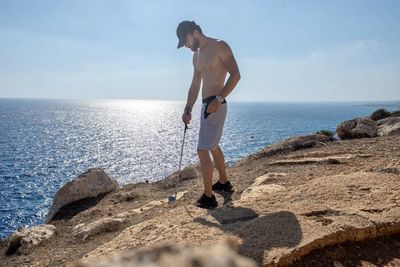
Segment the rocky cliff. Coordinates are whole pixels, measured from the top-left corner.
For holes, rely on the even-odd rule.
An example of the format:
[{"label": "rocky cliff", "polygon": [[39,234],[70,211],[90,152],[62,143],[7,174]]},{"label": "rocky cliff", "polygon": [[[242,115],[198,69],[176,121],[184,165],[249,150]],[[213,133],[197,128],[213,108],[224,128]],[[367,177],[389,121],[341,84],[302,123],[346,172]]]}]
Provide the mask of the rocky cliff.
[{"label": "rocky cliff", "polygon": [[[101,169],[92,169],[62,188],[54,201],[47,224],[19,230],[0,244],[0,266],[171,266],[171,261],[176,266],[333,266],[359,266],[363,263],[400,265],[400,198],[400,137],[393,128],[397,123],[394,119],[380,118],[376,121],[369,117],[354,121],[338,129],[338,133],[345,129],[350,132],[357,127],[354,135],[344,134],[346,140],[336,140],[328,133],[322,132],[307,136],[295,137],[269,146],[255,154],[241,160],[226,170],[236,190],[231,194],[216,194],[220,206],[213,210],[204,210],[191,205],[202,192],[202,182],[198,166],[190,166],[182,172],[177,201],[169,204],[166,198],[175,192],[176,173],[157,183],[143,183],[119,187]],[[391,128],[390,135],[378,134],[386,120]],[[95,195],[83,185],[83,179],[99,192]],[[81,192],[77,199],[76,189]],[[219,176],[215,170],[214,179]],[[362,248],[350,254],[356,248]]]}]

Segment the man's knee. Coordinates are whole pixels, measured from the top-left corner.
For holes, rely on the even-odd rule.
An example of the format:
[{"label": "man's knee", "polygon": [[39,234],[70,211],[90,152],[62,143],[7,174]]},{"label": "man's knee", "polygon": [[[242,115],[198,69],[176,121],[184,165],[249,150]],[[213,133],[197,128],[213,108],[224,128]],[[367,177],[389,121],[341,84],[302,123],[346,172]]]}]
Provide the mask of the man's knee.
[{"label": "man's knee", "polygon": [[204,155],[208,155],[209,151],[210,150],[205,149],[201,149],[199,148],[198,147],[197,152],[199,156]]},{"label": "man's knee", "polygon": [[215,147],[214,149],[210,150],[213,155],[219,153],[220,150],[219,146]]}]

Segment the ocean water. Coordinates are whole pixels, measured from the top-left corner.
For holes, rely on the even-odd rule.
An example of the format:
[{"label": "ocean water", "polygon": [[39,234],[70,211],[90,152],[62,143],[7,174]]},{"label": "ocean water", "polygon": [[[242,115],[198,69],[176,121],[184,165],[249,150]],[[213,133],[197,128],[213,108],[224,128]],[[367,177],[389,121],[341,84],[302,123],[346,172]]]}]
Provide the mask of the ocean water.
[{"label": "ocean water", "polygon": [[[4,238],[19,227],[43,223],[54,196],[58,189],[64,184],[91,167],[100,167],[121,184],[160,180],[178,169],[184,127],[180,117],[185,103],[177,101],[129,100],[50,100],[0,99],[0,238]],[[255,152],[269,144],[291,136],[311,133],[323,129],[334,131],[337,124],[344,120],[368,115],[377,108],[346,103],[228,103],[228,114],[221,143],[228,165],[242,157]],[[193,112],[193,118],[186,136],[182,167],[197,162],[196,144],[199,126],[200,106],[196,105]]]}]

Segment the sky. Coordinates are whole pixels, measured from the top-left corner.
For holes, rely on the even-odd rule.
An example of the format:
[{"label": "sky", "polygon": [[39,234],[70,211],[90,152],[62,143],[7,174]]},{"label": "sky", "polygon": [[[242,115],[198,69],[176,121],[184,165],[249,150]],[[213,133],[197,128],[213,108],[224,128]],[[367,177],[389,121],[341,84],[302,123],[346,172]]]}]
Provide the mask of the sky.
[{"label": "sky", "polygon": [[176,26],[183,20],[193,20],[201,26],[205,35],[226,41],[231,47],[239,67],[242,77],[238,85],[227,98],[233,101],[270,101],[274,102],[311,101],[385,101],[400,100],[400,0],[368,0],[302,1],[292,0],[261,1],[243,0],[162,1],[48,0],[23,1],[19,0],[0,0],[0,98],[49,98],[84,99],[88,98],[185,100],[193,74],[192,53],[189,49],[177,49]]}]

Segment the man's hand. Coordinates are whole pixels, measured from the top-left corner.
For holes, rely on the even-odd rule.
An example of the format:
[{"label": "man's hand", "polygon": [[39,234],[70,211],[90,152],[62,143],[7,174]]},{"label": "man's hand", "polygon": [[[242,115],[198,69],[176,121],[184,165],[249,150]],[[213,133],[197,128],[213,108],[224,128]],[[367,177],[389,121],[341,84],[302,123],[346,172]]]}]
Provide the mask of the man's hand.
[{"label": "man's hand", "polygon": [[191,114],[185,113],[183,113],[182,117],[182,121],[186,124],[190,124],[191,116]]},{"label": "man's hand", "polygon": [[207,112],[209,113],[213,113],[217,111],[221,104],[221,102],[220,102],[216,99],[215,99],[208,105]]}]

